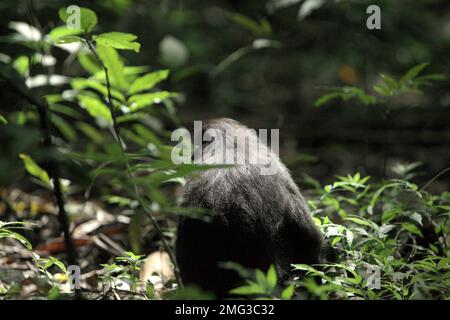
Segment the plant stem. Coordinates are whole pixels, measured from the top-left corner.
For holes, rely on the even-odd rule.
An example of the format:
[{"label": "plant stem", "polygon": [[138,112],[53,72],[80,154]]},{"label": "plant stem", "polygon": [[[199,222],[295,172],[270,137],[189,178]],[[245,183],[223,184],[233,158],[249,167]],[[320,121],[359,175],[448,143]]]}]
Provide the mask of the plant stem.
[{"label": "plant stem", "polygon": [[[53,182],[53,191],[58,210],[58,218],[63,235],[67,254],[67,260],[69,265],[78,265],[78,256],[70,234],[68,217],[65,208],[64,199],[59,176],[59,169],[57,164],[51,157],[44,166],[49,176]],[[30,95],[29,95],[12,81],[5,76],[1,75],[1,76],[16,94],[21,97],[29,103],[35,106],[39,115],[41,131],[43,136],[43,145],[49,149],[53,148],[50,128],[49,113],[47,104]],[[78,289],[75,288],[75,299],[81,299],[81,295]]]},{"label": "plant stem", "polygon": [[[101,66],[105,73],[106,84],[107,90],[107,103],[112,117],[113,123],[113,129],[114,135],[116,139],[120,146],[121,154],[126,167],[127,175],[131,180],[133,177],[131,170],[130,165],[126,156],[124,145],[125,145],[120,135],[120,129],[117,123],[116,118],[114,112],[114,108],[111,91],[111,87],[108,70],[101,60],[93,45],[88,39],[84,39],[87,45],[90,50],[94,55],[97,61]],[[180,278],[179,269],[175,257],[165,238],[160,226],[158,222],[152,214],[150,209],[149,209],[140,195],[137,186],[133,182],[133,187],[136,199],[138,200],[140,206],[142,207],[149,218],[159,237],[165,250],[168,254],[172,263],[174,266],[174,272],[177,282],[182,286],[181,276]]]}]

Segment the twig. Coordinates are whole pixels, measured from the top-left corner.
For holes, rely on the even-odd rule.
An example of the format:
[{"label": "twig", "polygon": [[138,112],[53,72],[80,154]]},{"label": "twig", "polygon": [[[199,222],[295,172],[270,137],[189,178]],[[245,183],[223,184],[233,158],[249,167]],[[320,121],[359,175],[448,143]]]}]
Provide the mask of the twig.
[{"label": "twig", "polygon": [[[107,90],[107,103],[112,117],[113,123],[113,127],[114,135],[116,139],[119,144],[123,160],[126,167],[127,175],[131,180],[133,176],[131,170],[130,165],[126,156],[124,147],[124,143],[120,135],[120,129],[117,123],[114,112],[114,106],[112,100],[111,87],[108,70],[101,60],[92,44],[88,39],[84,39],[87,45],[90,50],[94,55],[97,61],[103,69],[105,73],[106,82]],[[150,219],[152,224],[161,240],[163,246],[170,258],[170,259],[174,266],[174,271],[177,282],[182,286],[182,283],[175,257],[167,242],[164,237],[164,235],[158,222],[152,214],[150,209],[149,209],[140,195],[137,186],[133,182],[133,187],[136,199],[138,200],[139,204],[144,210],[147,215]]]},{"label": "twig", "polygon": [[[70,234],[67,214],[65,210],[63,194],[60,182],[58,166],[54,160],[51,157],[47,162],[45,166],[49,176],[53,182],[53,191],[58,209],[58,218],[63,234],[67,254],[67,258],[69,265],[78,265],[78,260],[77,253]],[[8,78],[3,75],[0,75],[1,78],[5,80],[7,84],[11,87],[12,91],[32,105],[34,105],[38,112],[40,120],[40,125],[43,137],[43,145],[48,148],[52,148],[53,146],[50,129],[48,106],[43,102],[28,94]],[[81,295],[79,290],[75,288],[75,298],[80,299]]]},{"label": "twig", "polygon": [[437,179],[444,174],[449,171],[450,171],[450,167],[448,167],[446,168],[440,172],[424,185],[420,190],[421,191],[425,190],[428,187]]}]

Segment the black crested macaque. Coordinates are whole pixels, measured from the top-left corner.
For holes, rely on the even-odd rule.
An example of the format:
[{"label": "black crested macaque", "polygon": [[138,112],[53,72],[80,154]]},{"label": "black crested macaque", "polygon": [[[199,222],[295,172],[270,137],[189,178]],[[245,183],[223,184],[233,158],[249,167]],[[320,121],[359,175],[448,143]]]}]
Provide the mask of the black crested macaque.
[{"label": "black crested macaque", "polygon": [[[258,268],[266,272],[272,263],[276,266],[278,276],[281,281],[287,280],[293,263],[318,264],[322,245],[322,234],[313,221],[305,200],[279,157],[257,138],[256,132],[231,119],[215,119],[202,126],[206,137],[213,130],[204,144],[202,158],[205,163],[212,163],[228,151],[235,152],[237,158],[244,157],[246,161],[231,167],[211,169],[200,173],[190,179],[185,186],[184,195],[185,201],[184,206],[208,209],[213,215],[212,222],[184,217],[179,222],[176,246],[176,256],[183,284],[195,284],[206,290],[214,292],[219,299],[230,295],[228,291],[243,284],[236,271],[224,269],[219,266],[219,262],[232,261],[249,268]],[[226,135],[227,130],[237,130],[241,136],[244,132],[248,144],[238,144],[237,140]],[[277,170],[275,174],[263,174],[261,169],[270,161]],[[257,164],[248,161],[254,149],[258,147]],[[217,151],[225,139],[227,143],[224,152]]]}]

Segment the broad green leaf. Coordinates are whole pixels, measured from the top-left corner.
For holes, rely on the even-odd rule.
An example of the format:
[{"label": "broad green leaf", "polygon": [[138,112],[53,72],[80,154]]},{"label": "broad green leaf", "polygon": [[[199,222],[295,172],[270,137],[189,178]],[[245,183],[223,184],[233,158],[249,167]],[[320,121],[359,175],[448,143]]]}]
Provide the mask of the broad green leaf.
[{"label": "broad green leaf", "polygon": [[[95,12],[88,8],[80,7],[80,28],[83,32],[87,33],[91,32],[93,28],[97,25],[97,17],[95,13]],[[68,8],[64,7],[59,10],[59,16],[62,21],[66,23],[68,19],[72,19],[76,13],[70,12],[68,12],[69,6]],[[68,21],[71,22],[73,21]]]},{"label": "broad green leaf", "polygon": [[139,52],[140,44],[136,42],[137,36],[133,34],[128,33],[114,32],[110,32],[108,33],[104,33],[93,37],[97,44],[100,44],[106,46],[112,47],[116,49],[130,50],[134,50],[135,52]]},{"label": "broad green leaf", "polygon": [[109,78],[112,85],[117,87],[121,90],[126,90],[128,86],[127,82],[124,75],[124,66],[116,50],[113,48],[98,44],[97,47],[98,54],[104,66],[108,71]]},{"label": "broad green leaf", "polygon": [[164,80],[168,77],[170,71],[166,70],[159,70],[161,71],[156,71],[145,75],[135,80],[130,86],[129,91],[128,89],[128,94],[132,95],[140,91],[152,89],[156,84]]},{"label": "broad green leaf", "polygon": [[46,171],[43,169],[37,164],[34,161],[31,157],[25,154],[20,154],[19,156],[22,160],[24,164],[25,168],[29,174],[37,178],[44,183],[49,187],[51,187],[51,184],[50,179]]},{"label": "broad green leaf", "polygon": [[97,98],[96,98],[88,96],[79,95],[78,98],[82,107],[85,108],[90,115],[95,118],[101,118],[108,121],[108,122],[112,122],[112,117],[109,109],[107,105],[106,105]]}]

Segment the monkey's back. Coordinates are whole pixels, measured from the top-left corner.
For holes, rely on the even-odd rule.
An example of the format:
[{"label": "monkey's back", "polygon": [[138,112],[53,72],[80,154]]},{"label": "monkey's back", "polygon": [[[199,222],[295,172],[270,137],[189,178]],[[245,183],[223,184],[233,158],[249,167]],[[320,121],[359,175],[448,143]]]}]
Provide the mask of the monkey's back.
[{"label": "monkey's back", "polygon": [[194,283],[207,290],[213,291],[220,297],[226,296],[229,290],[239,285],[241,280],[235,271],[220,268],[218,264],[229,260],[249,268],[267,269],[271,264],[275,264],[280,278],[286,278],[291,263],[317,263],[322,238],[311,218],[305,202],[298,189],[284,166],[279,162],[279,171],[273,175],[261,175],[258,165],[246,165],[230,168],[212,169],[202,173],[190,180],[185,187],[185,206],[208,209],[213,215],[212,222],[206,222],[198,219],[182,218],[179,224],[176,251],[181,277],[186,284]]}]

